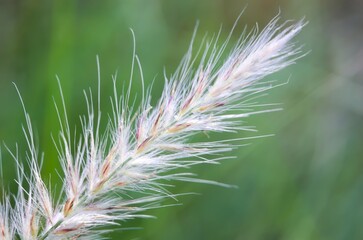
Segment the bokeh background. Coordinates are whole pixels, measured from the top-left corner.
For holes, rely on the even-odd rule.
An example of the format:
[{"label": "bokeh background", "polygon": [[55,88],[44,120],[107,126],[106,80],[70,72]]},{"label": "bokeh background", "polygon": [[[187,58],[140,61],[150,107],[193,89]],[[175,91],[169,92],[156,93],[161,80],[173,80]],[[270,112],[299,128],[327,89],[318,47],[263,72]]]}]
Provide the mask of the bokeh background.
[{"label": "bokeh background", "polygon": [[[222,36],[226,36],[240,12],[247,6],[231,42],[235,41],[246,24],[251,28],[257,21],[262,27],[281,10],[281,19],[305,19],[309,22],[297,39],[309,54],[296,64],[270,77],[289,83],[270,92],[261,102],[283,103],[284,111],[256,116],[249,119],[249,123],[256,125],[260,134],[277,134],[273,137],[249,141],[250,145],[227,154],[239,156],[218,166],[201,166],[193,169],[200,177],[237,185],[239,189],[227,189],[214,186],[178,182],[172,192],[195,192],[201,194],[180,197],[181,206],[149,211],[156,219],[136,220],[121,224],[126,229],[109,234],[114,239],[192,240],[197,239],[219,240],[224,239],[284,239],[288,240],[309,239],[363,239],[363,9],[363,2],[359,0],[203,0],[132,0],[116,1],[112,0],[94,1],[34,1],[0,0],[0,140],[13,150],[17,142],[22,156],[26,148],[21,129],[24,119],[19,99],[12,82],[18,86],[33,121],[39,147],[45,154],[43,175],[47,182],[51,178],[53,187],[61,185],[56,172],[60,169],[50,134],[56,135],[59,129],[52,96],[59,102],[59,93],[55,75],[59,74],[67,104],[71,125],[79,127],[78,115],[86,113],[82,89],[95,88],[97,76],[96,55],[100,56],[104,118],[110,108],[107,97],[112,91],[111,75],[117,70],[120,87],[128,82],[131,63],[132,37],[129,28],[134,30],[136,35],[137,53],[141,60],[147,85],[155,79],[153,95],[155,102],[160,93],[164,66],[169,75],[175,69],[188,46],[196,21],[201,20],[196,42],[200,43],[206,32],[213,33],[223,24]],[[11,192],[16,193],[15,166],[7,151],[3,149],[4,186],[8,186]],[[141,89],[137,74],[133,90],[135,94]],[[224,138],[243,137],[247,134],[242,132],[238,134],[219,136]],[[142,230],[125,230],[141,226]]]}]

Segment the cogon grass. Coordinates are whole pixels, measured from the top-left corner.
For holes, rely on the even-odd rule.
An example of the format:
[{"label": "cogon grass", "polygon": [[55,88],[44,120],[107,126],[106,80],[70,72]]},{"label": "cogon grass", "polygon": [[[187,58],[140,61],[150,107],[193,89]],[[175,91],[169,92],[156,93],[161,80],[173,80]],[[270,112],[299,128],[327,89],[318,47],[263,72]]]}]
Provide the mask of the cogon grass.
[{"label": "cogon grass", "polygon": [[[164,75],[164,89],[156,106],[151,106],[150,90],[145,91],[144,83],[140,106],[134,109],[129,101],[132,97],[130,87],[120,95],[117,90],[116,76],[113,77],[114,92],[111,98],[112,116],[109,120],[106,134],[100,132],[101,113],[100,104],[101,99],[99,87],[96,102],[89,91],[84,93],[87,104],[87,114],[81,117],[82,133],[78,141],[74,143],[68,120],[64,99],[61,91],[62,101],[60,105],[55,104],[61,128],[59,135],[55,141],[63,173],[62,195],[56,199],[41,177],[40,164],[43,160],[43,156],[39,154],[35,145],[31,121],[23,103],[26,123],[23,129],[28,146],[27,159],[30,169],[30,174],[26,174],[16,152],[10,152],[17,163],[17,182],[20,188],[15,196],[5,196],[0,205],[0,239],[98,239],[106,230],[99,231],[98,227],[112,225],[129,219],[147,217],[145,210],[155,207],[164,198],[177,196],[166,190],[170,181],[187,181],[225,185],[220,183],[196,178],[190,171],[190,167],[197,164],[217,163],[225,157],[220,154],[231,150],[233,146],[232,142],[206,139],[200,142],[189,142],[190,137],[201,132],[226,132],[247,131],[254,130],[240,121],[252,115],[275,110],[266,105],[258,103],[257,98],[276,85],[262,79],[268,75],[276,72],[292,64],[303,55],[300,47],[293,40],[305,24],[302,20],[296,23],[286,22],[279,25],[279,17],[275,17],[262,31],[258,31],[257,27],[250,32],[244,32],[223,60],[222,56],[230,42],[233,30],[222,45],[218,45],[220,34],[205,43],[194,55],[192,43],[174,74],[170,76]],[[129,87],[133,78],[134,67],[142,68],[134,49]],[[14,207],[10,203],[10,197],[17,198]],[[22,188],[25,182],[29,185],[29,189]],[[257,109],[262,106],[266,108],[262,111]],[[137,197],[130,197],[133,193],[137,193]],[[197,64],[197,54],[200,59]]]}]

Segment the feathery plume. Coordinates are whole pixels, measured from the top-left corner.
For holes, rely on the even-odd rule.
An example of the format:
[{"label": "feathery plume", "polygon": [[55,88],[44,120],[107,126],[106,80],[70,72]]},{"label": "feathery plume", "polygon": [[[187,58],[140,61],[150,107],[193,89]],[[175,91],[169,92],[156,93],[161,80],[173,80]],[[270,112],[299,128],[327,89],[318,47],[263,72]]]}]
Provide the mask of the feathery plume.
[{"label": "feathery plume", "polygon": [[[12,239],[16,236],[22,239],[95,239],[108,230],[94,231],[100,226],[115,224],[133,218],[150,217],[142,213],[147,209],[158,207],[160,201],[166,197],[177,197],[167,190],[167,181],[174,180],[227,185],[211,181],[199,179],[187,171],[190,166],[205,163],[216,163],[226,158],[216,155],[230,150],[233,146],[226,141],[187,142],[191,136],[204,131],[219,132],[250,131],[255,129],[241,124],[241,119],[256,114],[273,110],[255,110],[261,106],[254,100],[262,93],[274,87],[270,82],[261,81],[264,77],[292,64],[302,55],[301,50],[292,40],[304,25],[303,21],[290,25],[286,23],[279,25],[277,16],[260,32],[256,28],[248,34],[243,34],[223,62],[221,58],[226,49],[232,33],[222,45],[218,46],[219,33],[213,41],[207,42],[199,52],[201,59],[197,67],[195,57],[192,52],[192,44],[173,76],[164,77],[165,83],[161,98],[155,107],[151,107],[150,91],[143,92],[141,105],[134,115],[129,103],[131,93],[130,88],[121,97],[117,92],[116,77],[113,77],[114,87],[114,95],[111,101],[113,112],[106,135],[101,135],[100,130],[101,112],[99,87],[96,108],[91,93],[85,91],[88,115],[81,117],[82,133],[77,143],[73,142],[67,117],[63,95],[61,107],[55,104],[61,128],[57,148],[64,175],[61,198],[56,199],[41,178],[39,162],[43,162],[43,157],[39,155],[35,145],[30,118],[23,104],[26,120],[24,131],[29,149],[27,157],[31,172],[30,176],[25,174],[16,152],[12,154],[18,165],[18,179],[19,189],[15,206],[11,207],[7,197],[0,206],[0,239]],[[135,64],[141,69],[141,64],[134,51],[132,73]],[[22,187],[25,182],[30,186],[27,190]],[[170,173],[173,169],[182,169],[182,171]],[[99,63],[98,70],[100,82]]]}]

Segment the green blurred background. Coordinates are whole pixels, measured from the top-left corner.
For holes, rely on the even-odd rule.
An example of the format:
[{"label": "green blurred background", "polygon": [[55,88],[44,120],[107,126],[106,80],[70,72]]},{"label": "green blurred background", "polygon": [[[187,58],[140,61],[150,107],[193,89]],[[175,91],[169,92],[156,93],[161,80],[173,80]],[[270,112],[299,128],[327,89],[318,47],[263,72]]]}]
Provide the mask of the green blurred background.
[{"label": "green blurred background", "polygon": [[[32,118],[39,148],[45,152],[44,177],[48,182],[52,174],[52,186],[60,186],[56,171],[60,166],[50,137],[59,131],[52,95],[59,102],[59,95],[55,74],[59,74],[66,99],[71,125],[79,127],[78,115],[86,113],[82,89],[95,88],[97,76],[96,55],[100,56],[104,121],[110,108],[108,98],[112,90],[111,76],[117,69],[120,86],[128,83],[132,50],[132,38],[129,28],[134,29],[136,36],[137,52],[141,60],[147,85],[155,78],[154,99],[159,96],[162,83],[163,67],[170,74],[175,69],[188,46],[196,21],[201,20],[196,42],[200,43],[206,32],[215,33],[223,23],[222,35],[226,36],[243,8],[247,6],[231,42],[236,40],[246,23],[251,28],[257,21],[262,27],[281,10],[282,19],[300,19],[304,17],[309,23],[298,37],[308,55],[289,68],[272,76],[271,79],[289,80],[288,84],[272,91],[269,96],[260,100],[265,103],[276,102],[283,103],[284,111],[257,116],[249,119],[249,123],[256,125],[260,134],[273,134],[277,136],[250,141],[250,145],[227,154],[238,156],[235,160],[226,161],[218,166],[201,166],[193,169],[200,177],[237,185],[239,189],[227,189],[213,186],[190,183],[178,183],[172,192],[195,192],[201,194],[181,197],[182,206],[147,211],[158,219],[136,220],[123,224],[124,228],[142,227],[142,230],[115,231],[111,234],[114,239],[184,239],[284,239],[288,240],[307,239],[363,239],[363,5],[362,1],[330,0],[249,0],[160,0],[46,1],[22,1],[0,0],[0,140],[5,142],[12,150],[18,142],[22,156],[26,148],[21,129],[24,120],[19,99],[12,82],[18,86]],[[14,162],[3,148],[4,182],[14,194],[16,191]],[[140,91],[139,77],[137,73],[133,93]],[[245,137],[247,133],[219,136],[224,138]]]}]

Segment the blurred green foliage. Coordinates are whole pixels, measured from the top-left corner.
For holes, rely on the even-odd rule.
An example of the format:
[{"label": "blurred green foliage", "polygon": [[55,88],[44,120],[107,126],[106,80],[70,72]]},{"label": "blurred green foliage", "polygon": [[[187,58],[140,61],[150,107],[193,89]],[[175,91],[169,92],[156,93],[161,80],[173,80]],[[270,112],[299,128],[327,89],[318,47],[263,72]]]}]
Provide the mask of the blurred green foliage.
[{"label": "blurred green foliage", "polygon": [[[132,52],[132,38],[129,28],[135,30],[137,51],[143,65],[143,70],[147,85],[154,83],[153,95],[156,102],[161,90],[163,67],[170,75],[187,49],[196,21],[201,20],[195,43],[200,43],[206,31],[212,35],[223,24],[222,36],[226,36],[240,12],[247,6],[231,42],[235,41],[246,24],[251,28],[257,21],[262,27],[281,10],[282,19],[300,19],[304,17],[309,23],[298,37],[308,55],[295,65],[271,77],[290,82],[270,93],[262,102],[283,102],[284,111],[257,116],[249,119],[249,123],[257,126],[260,135],[273,133],[277,136],[250,141],[251,145],[240,148],[229,154],[239,156],[234,160],[226,161],[218,166],[200,166],[193,169],[200,177],[237,185],[239,189],[229,189],[199,184],[177,183],[172,192],[195,192],[201,195],[189,195],[180,198],[181,206],[169,207],[147,212],[158,219],[136,220],[121,224],[124,230],[111,233],[113,239],[209,239],[284,239],[288,240],[309,239],[363,239],[363,199],[363,47],[363,7],[361,1],[325,0],[288,1],[284,0],[259,0],[255,1],[231,0],[194,0],[56,1],[20,1],[0,0],[0,140],[5,142],[10,149],[14,149],[17,141],[22,157],[26,148],[21,128],[24,119],[19,99],[12,82],[18,86],[33,120],[40,150],[44,152],[43,174],[47,182],[52,174],[52,185],[56,190],[60,183],[57,173],[60,169],[55,149],[51,139],[51,133],[56,136],[59,129],[52,96],[59,102],[59,91],[54,74],[60,77],[72,126],[80,129],[78,115],[86,113],[82,90],[90,87],[95,90],[97,77],[96,58],[98,53],[101,63],[103,116],[105,121],[110,108],[108,97],[112,91],[111,75],[118,71],[118,85],[128,84]],[[3,148],[4,184],[15,194],[17,186],[14,180],[15,164]],[[140,90],[139,75],[137,71],[132,93],[137,94]],[[234,138],[248,136],[242,132],[237,134],[218,136],[222,138]],[[140,226],[143,230],[125,230]]]}]

